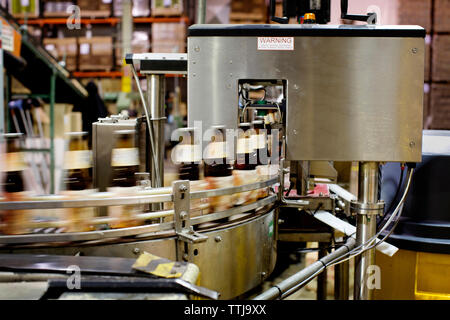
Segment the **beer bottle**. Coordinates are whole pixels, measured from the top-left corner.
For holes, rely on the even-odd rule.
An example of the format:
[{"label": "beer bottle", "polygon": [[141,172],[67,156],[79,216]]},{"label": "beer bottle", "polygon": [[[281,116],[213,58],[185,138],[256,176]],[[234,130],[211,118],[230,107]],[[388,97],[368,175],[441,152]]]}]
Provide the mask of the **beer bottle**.
[{"label": "beer bottle", "polygon": [[64,159],[64,169],[67,171],[63,181],[63,189],[70,191],[77,191],[81,190],[92,189],[92,153],[88,146],[88,132],[71,132],[64,134],[68,140],[68,147]]},{"label": "beer bottle", "polygon": [[[64,155],[64,169],[63,184],[61,194],[65,196],[69,199],[83,199],[93,193],[92,170],[92,153],[88,146],[88,132],[70,132],[65,134],[67,142],[67,148]],[[95,214],[95,208],[89,207],[81,208],[69,208],[65,209],[67,227],[66,231],[71,232],[78,232],[91,231],[95,228],[92,224]]]},{"label": "beer bottle", "polygon": [[111,187],[132,187],[136,186],[136,182],[135,173],[139,171],[139,151],[135,143],[135,130],[118,130],[114,132],[115,146],[112,152],[111,164],[112,170],[112,180]]},{"label": "beer bottle", "polygon": [[[136,134],[135,130],[119,130],[114,132],[115,145],[111,155],[111,165],[112,171],[111,186],[108,190],[120,196],[128,196],[135,195],[138,189],[136,186],[136,177],[135,173],[139,171],[139,150],[136,146]],[[132,227],[139,224],[136,215],[139,209],[139,205],[124,205],[122,206],[110,206],[108,210],[109,216],[113,219],[110,225],[113,228],[119,228]]]},{"label": "beer bottle", "polygon": [[177,157],[177,161],[179,164],[178,172],[178,176],[180,180],[187,180],[194,181],[199,180],[199,163],[200,159],[196,153],[195,147],[194,136],[194,128],[183,128],[178,130],[183,134],[180,138],[180,143],[176,147]]},{"label": "beer bottle", "polygon": [[205,156],[204,171],[204,177],[223,177],[232,175],[232,169],[231,164],[227,163],[226,146],[226,128],[222,124],[217,126],[212,126],[213,134],[211,138],[211,142],[208,144]]},{"label": "beer bottle", "polygon": [[264,128],[264,122],[261,120],[256,120],[252,122],[253,126],[252,138],[253,144],[254,147],[257,155],[257,165],[264,165],[268,164],[267,149],[267,144],[266,131]]},{"label": "beer bottle", "polygon": [[240,123],[239,128],[239,132],[237,141],[236,156],[236,161],[233,169],[240,170],[255,170],[257,161],[256,157],[256,153],[253,147],[254,147],[251,140],[251,127],[250,123]]},{"label": "beer bottle", "polygon": [[[23,153],[21,151],[21,142],[23,138],[23,133],[10,133],[8,134],[3,134],[2,137],[6,145],[6,153],[3,154],[2,168],[3,178],[2,182],[3,196],[5,201],[19,201],[23,199],[25,188],[23,172],[27,167],[25,161]],[[29,232],[27,224],[28,220],[27,213],[25,210],[6,210],[1,213],[2,221],[4,226],[3,231],[6,234],[21,234]]]}]

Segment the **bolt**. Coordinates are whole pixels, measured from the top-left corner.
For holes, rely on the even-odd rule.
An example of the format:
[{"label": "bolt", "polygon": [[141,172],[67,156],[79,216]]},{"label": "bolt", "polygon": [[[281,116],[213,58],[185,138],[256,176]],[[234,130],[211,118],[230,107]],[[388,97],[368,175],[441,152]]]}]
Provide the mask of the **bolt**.
[{"label": "bolt", "polygon": [[180,185],[179,189],[182,193],[183,192],[187,191],[187,186],[185,185]]},{"label": "bolt", "polygon": [[215,238],[215,242],[221,242],[222,240],[221,236],[216,236]]},{"label": "bolt", "polygon": [[261,275],[263,277],[267,276],[266,275],[266,272],[262,272]]},{"label": "bolt", "polygon": [[133,253],[136,254],[138,254],[140,251],[140,249],[136,247],[136,248],[133,249]]},{"label": "bolt", "polygon": [[197,46],[194,48],[195,52],[199,52],[200,51],[200,47],[198,46]]},{"label": "bolt", "polygon": [[418,53],[418,48],[413,48],[412,51],[413,55],[414,54]]},{"label": "bolt", "polygon": [[188,214],[187,213],[186,211],[182,211],[180,214],[180,218],[183,220],[185,220],[186,219]]},{"label": "bolt", "polygon": [[231,64],[234,62],[231,60],[228,62]]},{"label": "bolt", "polygon": [[298,132],[295,128],[293,131],[294,135],[297,135],[298,133]]},{"label": "bolt", "polygon": [[194,234],[195,233],[193,227],[194,226],[190,226],[189,231],[188,230],[189,234]]},{"label": "bolt", "polygon": [[278,219],[278,224],[283,224],[284,222],[284,220],[282,219]]},{"label": "bolt", "polygon": [[188,257],[189,257],[187,253],[184,253],[183,256],[183,260],[188,261]]},{"label": "bolt", "polygon": [[297,90],[299,89],[299,86],[296,84],[294,84],[293,87],[296,91]]},{"label": "bolt", "polygon": [[415,142],[413,141],[412,140],[409,144],[409,145],[412,149],[415,145]]}]

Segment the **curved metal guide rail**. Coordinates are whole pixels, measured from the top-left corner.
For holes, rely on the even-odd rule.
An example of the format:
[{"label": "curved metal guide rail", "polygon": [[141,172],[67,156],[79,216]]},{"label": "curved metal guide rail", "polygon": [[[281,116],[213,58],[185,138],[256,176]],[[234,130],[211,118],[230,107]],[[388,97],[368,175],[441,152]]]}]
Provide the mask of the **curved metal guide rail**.
[{"label": "curved metal guide rail", "polygon": [[[175,222],[167,222],[117,229],[95,231],[51,234],[40,234],[8,235],[0,236],[0,245],[67,242],[75,242],[88,241],[137,236],[141,237],[150,236],[155,236],[159,233],[163,233],[167,236],[175,235]],[[0,210],[48,209],[90,207],[99,207],[103,206],[139,204],[169,202],[173,201],[173,193],[170,188],[153,189],[154,193],[162,192],[160,194],[107,198],[102,198],[101,193],[97,193],[95,198],[71,200],[47,200],[15,202],[0,202]],[[221,219],[234,215],[243,213],[275,203],[277,199],[277,195],[269,195],[268,197],[260,199],[252,203],[231,208],[227,210],[190,218],[191,225],[196,225]],[[267,180],[250,184],[234,187],[191,192],[190,195],[191,199],[198,199],[231,194],[259,189],[279,183],[279,177],[277,176]],[[159,211],[163,215],[169,211]],[[157,215],[158,211],[151,214]]]}]

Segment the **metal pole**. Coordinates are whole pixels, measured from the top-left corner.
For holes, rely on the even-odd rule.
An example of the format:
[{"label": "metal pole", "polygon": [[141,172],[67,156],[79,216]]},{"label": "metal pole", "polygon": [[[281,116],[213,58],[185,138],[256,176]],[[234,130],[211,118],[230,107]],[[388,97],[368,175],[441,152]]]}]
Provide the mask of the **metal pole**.
[{"label": "metal pole", "polygon": [[197,0],[197,6],[196,19],[196,23],[199,24],[205,24],[206,16],[206,0]]},{"label": "metal pole", "polygon": [[50,80],[50,194],[55,194],[55,152],[54,139],[55,131],[54,133],[55,120],[54,113],[56,89],[56,72],[54,69]]},{"label": "metal pole", "polygon": [[[365,162],[359,164],[358,198],[358,202],[363,205],[374,205],[378,203],[378,195],[379,163],[375,162]],[[354,297],[355,300],[368,300],[372,299],[373,290],[369,289],[367,282],[368,277],[367,270],[368,267],[375,264],[375,249],[366,251],[362,254],[355,257]],[[376,215],[364,213],[357,213],[357,217],[356,246],[360,246],[371,238],[376,234]]]},{"label": "metal pole", "polygon": [[342,256],[354,248],[356,243],[353,238],[349,238],[343,246],[328,255],[305,268],[301,270],[301,271],[286,279],[277,285],[271,288],[254,298],[254,300],[270,300],[282,297],[284,295],[289,292],[290,293],[294,292],[299,289],[313,279],[314,279],[314,275],[324,268],[324,266],[333,260]]},{"label": "metal pole", "polygon": [[335,300],[348,300],[349,298],[349,261],[345,261],[335,266],[335,285],[334,292]]},{"label": "metal pole", "polygon": [[[147,87],[148,101],[147,105],[149,109],[148,111],[150,115],[151,127],[153,132],[154,142],[155,157],[150,159],[155,159],[151,164],[151,183],[152,187],[164,187],[164,145],[165,141],[164,136],[164,120],[166,120],[164,106],[165,108],[165,76],[158,74],[151,74],[146,77],[147,81]],[[153,208],[156,210],[161,210],[158,205]],[[154,161],[157,161],[158,165],[156,167]]]},{"label": "metal pole", "polygon": [[[327,298],[327,270],[326,268],[323,272],[318,275],[317,280],[317,300],[326,300]],[[326,248],[331,244],[324,242],[319,242],[319,247],[320,249],[318,255],[319,260],[325,257],[328,253]]]}]

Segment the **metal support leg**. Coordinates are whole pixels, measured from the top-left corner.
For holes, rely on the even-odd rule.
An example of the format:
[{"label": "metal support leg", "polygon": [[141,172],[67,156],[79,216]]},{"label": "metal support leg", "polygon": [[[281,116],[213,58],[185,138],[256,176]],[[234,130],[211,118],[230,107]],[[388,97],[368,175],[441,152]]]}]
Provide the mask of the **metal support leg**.
[{"label": "metal support leg", "polygon": [[[325,269],[318,275],[317,280],[317,300],[326,300],[327,298],[327,269]],[[328,255],[327,248],[330,244],[326,242],[320,242],[319,245],[320,250],[319,251],[319,260]]]},{"label": "metal support leg", "polygon": [[197,4],[196,23],[198,24],[205,24],[206,16],[206,0],[197,0]]},{"label": "metal support leg", "polygon": [[349,298],[349,261],[345,261],[345,262],[339,264],[335,266],[335,287],[334,292],[335,300],[348,300]]},{"label": "metal support leg", "polygon": [[[151,183],[152,187],[164,187],[164,129],[165,113],[164,109],[165,105],[165,75],[160,75],[152,74],[147,76],[147,93],[148,105],[152,130],[154,139],[154,148],[156,156],[156,160],[158,163],[157,167],[153,160],[151,166]],[[153,210],[162,210],[162,204],[157,204],[153,205]],[[152,156],[151,159],[155,159]]]},{"label": "metal support leg", "polygon": [[[376,234],[376,218],[378,211],[370,212],[371,208],[378,206],[378,194],[379,164],[376,162],[359,163],[358,204],[360,209],[356,212],[357,216],[356,246],[360,246]],[[368,267],[375,264],[375,248],[355,257],[354,297],[355,300],[368,300],[372,299],[373,290],[367,286],[367,281],[368,277],[367,270]]]},{"label": "metal support leg", "polygon": [[55,119],[54,112],[56,89],[56,72],[54,69],[50,81],[50,194],[55,194],[55,153],[54,138],[55,134],[54,129]]}]

